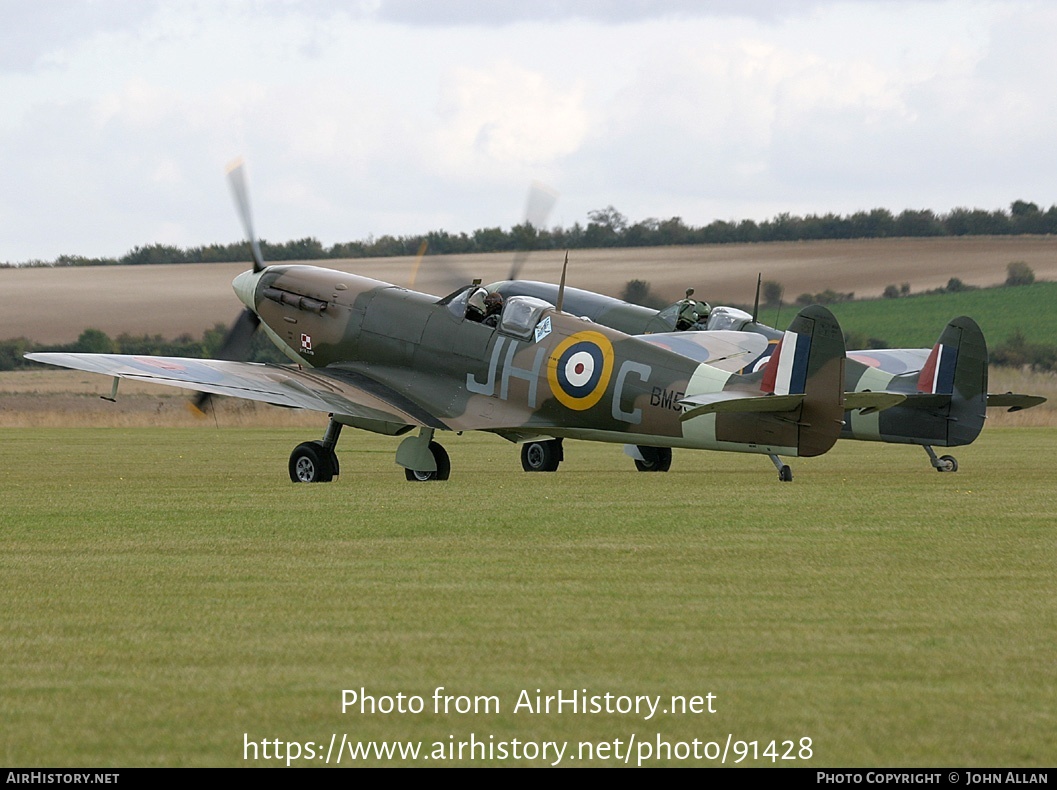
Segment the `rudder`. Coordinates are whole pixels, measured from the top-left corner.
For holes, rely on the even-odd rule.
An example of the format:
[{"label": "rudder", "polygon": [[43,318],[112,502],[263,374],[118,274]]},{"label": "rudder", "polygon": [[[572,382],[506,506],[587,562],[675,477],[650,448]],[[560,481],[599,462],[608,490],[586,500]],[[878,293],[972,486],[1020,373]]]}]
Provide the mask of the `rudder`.
[{"label": "rudder", "polygon": [[917,390],[920,395],[950,395],[946,416],[946,442],[936,442],[947,446],[968,445],[976,439],[983,427],[986,416],[988,377],[988,353],[985,338],[979,326],[971,317],[960,316],[947,323],[918,377]]},{"label": "rudder", "polygon": [[807,457],[821,455],[833,446],[840,434],[843,423],[844,370],[846,355],[843,333],[836,319],[828,309],[819,305],[812,305],[800,311],[790,324],[761,369],[740,378],[743,386],[771,396],[804,395],[796,409],[774,416],[773,421],[762,424],[757,416],[755,423],[748,415],[722,415],[717,422],[717,437],[745,441],[743,437],[753,435],[760,444],[782,445],[796,448],[796,456]]},{"label": "rudder", "polygon": [[[846,348],[842,329],[833,314],[822,305],[812,305],[802,310],[792,321],[787,332],[808,338],[810,343],[804,368],[803,391],[805,396],[799,423],[799,456],[806,457],[821,455],[833,447],[843,427]],[[781,375],[782,363],[780,359],[777,373]]]}]

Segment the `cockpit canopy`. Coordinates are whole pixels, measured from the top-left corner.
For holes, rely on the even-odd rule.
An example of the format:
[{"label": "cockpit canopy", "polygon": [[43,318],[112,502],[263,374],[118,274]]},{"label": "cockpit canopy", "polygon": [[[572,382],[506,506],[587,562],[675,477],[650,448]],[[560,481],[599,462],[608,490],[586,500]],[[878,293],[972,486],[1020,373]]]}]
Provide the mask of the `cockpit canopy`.
[{"label": "cockpit canopy", "polygon": [[545,309],[554,309],[554,305],[542,299],[529,296],[511,296],[506,299],[499,328],[506,333],[525,338],[531,336]]},{"label": "cockpit canopy", "polygon": [[687,300],[681,300],[666,307],[657,313],[656,317],[650,322],[649,331],[655,332],[660,331],[665,332],[674,331],[687,327],[679,325],[679,319],[684,310],[695,316],[709,315],[712,309],[707,303],[695,300],[691,302]]},{"label": "cockpit canopy", "polygon": [[707,322],[706,330],[726,330],[739,331],[752,321],[752,317],[748,312],[734,307],[720,306],[712,309]]},{"label": "cockpit canopy", "polygon": [[[502,332],[524,338],[531,337],[545,310],[555,308],[552,303],[543,299],[530,296],[514,295],[506,298],[502,310],[499,328]],[[445,304],[451,313],[460,318],[464,317],[471,300],[478,294],[483,295],[487,292],[478,286],[468,286],[440,300],[439,304]]]}]

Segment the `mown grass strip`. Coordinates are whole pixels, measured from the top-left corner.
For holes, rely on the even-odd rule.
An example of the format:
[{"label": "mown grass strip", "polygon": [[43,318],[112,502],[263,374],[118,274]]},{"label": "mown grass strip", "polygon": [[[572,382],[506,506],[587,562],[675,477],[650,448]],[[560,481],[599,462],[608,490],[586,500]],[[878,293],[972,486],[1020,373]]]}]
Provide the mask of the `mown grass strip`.
[{"label": "mown grass strip", "polygon": [[[781,485],[765,457],[677,450],[671,473],[637,474],[618,446],[568,442],[564,466],[556,474],[523,474],[515,447],[489,435],[446,436],[454,472],[448,483],[409,484],[392,461],[395,440],[350,431],[340,445],[343,476],[332,485],[296,486],[286,478],[286,456],[306,430],[76,429],[0,430],[2,570],[0,574],[0,759],[12,766],[243,766],[243,740],[317,741],[339,738],[439,741],[460,738],[606,741],[663,737],[675,741],[813,739],[812,766],[1051,766],[1057,671],[1055,493],[1050,465],[1057,437],[1053,429],[987,430],[973,446],[957,450],[961,472],[937,475],[919,448],[844,442],[819,459],[792,460],[796,481]],[[590,694],[715,695],[717,714],[635,715],[513,712],[521,691],[546,695],[586,688]],[[342,689],[430,696],[438,685],[453,695],[499,697],[499,712],[359,715],[340,711]]]}]

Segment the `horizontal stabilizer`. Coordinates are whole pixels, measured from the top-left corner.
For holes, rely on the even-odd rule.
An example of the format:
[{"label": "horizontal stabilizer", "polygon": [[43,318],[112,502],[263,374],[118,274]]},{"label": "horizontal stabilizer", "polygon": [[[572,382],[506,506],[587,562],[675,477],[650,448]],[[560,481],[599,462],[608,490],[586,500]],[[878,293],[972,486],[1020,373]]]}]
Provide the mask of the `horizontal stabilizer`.
[{"label": "horizontal stabilizer", "polygon": [[1047,400],[1045,397],[1013,393],[989,393],[987,396],[987,407],[1007,408],[1011,412],[1017,411],[1033,407],[1039,405]]},{"label": "horizontal stabilizer", "polygon": [[860,392],[845,392],[844,397],[844,409],[849,410],[861,410],[864,415],[889,408],[905,401],[907,396],[903,394],[891,392],[877,392],[864,391]]},{"label": "horizontal stabilizer", "polygon": [[681,402],[685,409],[679,420],[684,421],[706,414],[757,413],[767,413],[786,412],[797,408],[804,400],[804,394],[773,395],[753,396],[733,391],[727,391],[684,398]]}]

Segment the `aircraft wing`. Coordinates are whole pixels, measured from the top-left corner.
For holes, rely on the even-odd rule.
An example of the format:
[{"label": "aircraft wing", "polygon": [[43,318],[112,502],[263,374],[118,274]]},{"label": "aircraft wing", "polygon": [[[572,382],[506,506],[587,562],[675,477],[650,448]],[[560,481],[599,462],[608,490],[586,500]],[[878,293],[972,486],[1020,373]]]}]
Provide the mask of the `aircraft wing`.
[{"label": "aircraft wing", "polygon": [[848,350],[847,355],[849,359],[894,375],[901,375],[906,373],[919,372],[925,365],[931,352],[931,348],[908,349],[888,349]]},{"label": "aircraft wing", "polygon": [[764,352],[768,344],[767,338],[760,334],[749,332],[719,330],[709,331],[660,333],[637,335],[638,339],[728,372],[739,372]]},{"label": "aircraft wing", "polygon": [[276,405],[426,427],[445,428],[445,424],[394,390],[361,374],[315,369],[307,370],[282,365],[175,357],[74,353],[31,353],[24,356],[33,361],[115,377],[161,384],[185,389],[253,400]]}]

